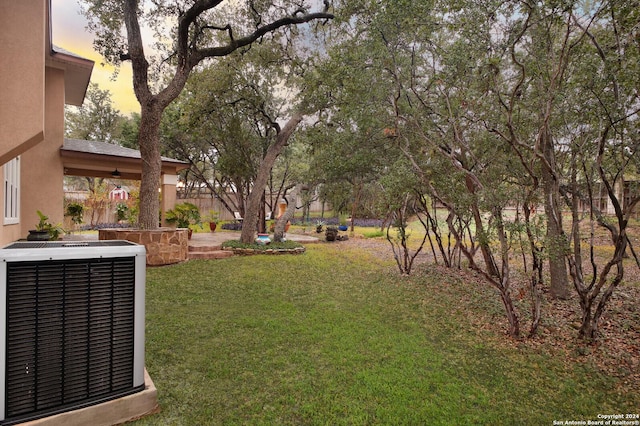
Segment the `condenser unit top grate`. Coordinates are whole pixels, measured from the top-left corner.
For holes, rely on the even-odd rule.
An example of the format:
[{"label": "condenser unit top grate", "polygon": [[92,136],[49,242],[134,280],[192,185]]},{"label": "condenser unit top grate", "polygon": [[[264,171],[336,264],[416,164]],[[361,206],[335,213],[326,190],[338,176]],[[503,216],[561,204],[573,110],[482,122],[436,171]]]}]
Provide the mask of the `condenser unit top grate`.
[{"label": "condenser unit top grate", "polygon": [[18,241],[10,244],[0,250],[0,263],[9,262],[35,261],[42,260],[61,260],[73,258],[81,259],[130,256],[145,257],[146,253],[144,246],[129,241],[121,240],[99,240],[94,241],[55,241],[49,242],[27,241]]},{"label": "condenser unit top grate", "polygon": [[120,240],[103,240],[99,241],[49,241],[45,242],[29,241],[21,241],[10,244],[3,249],[25,249],[48,248],[61,248],[84,247],[112,247],[133,246],[137,244],[128,241]]}]

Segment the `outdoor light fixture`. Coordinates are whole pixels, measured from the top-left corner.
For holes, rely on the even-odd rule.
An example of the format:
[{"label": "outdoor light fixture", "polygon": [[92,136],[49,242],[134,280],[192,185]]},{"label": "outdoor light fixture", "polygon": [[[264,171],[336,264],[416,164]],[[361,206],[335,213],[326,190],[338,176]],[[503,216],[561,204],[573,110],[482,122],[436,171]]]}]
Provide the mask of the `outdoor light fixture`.
[{"label": "outdoor light fixture", "polygon": [[112,177],[117,178],[118,178],[122,175],[121,174],[118,170],[117,168],[111,173]]}]

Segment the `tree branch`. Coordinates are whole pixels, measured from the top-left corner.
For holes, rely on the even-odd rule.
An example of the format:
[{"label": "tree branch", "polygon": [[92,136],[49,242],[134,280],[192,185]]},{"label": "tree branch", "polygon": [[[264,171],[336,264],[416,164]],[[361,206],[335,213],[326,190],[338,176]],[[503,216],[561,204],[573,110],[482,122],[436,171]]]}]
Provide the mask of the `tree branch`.
[{"label": "tree branch", "polygon": [[279,19],[269,24],[259,27],[252,33],[244,37],[235,40],[231,39],[227,45],[223,46],[213,47],[195,50],[192,55],[189,62],[194,65],[206,58],[211,57],[216,57],[225,56],[242,47],[247,46],[267,34],[285,26],[303,24],[315,20],[322,19],[326,20],[333,19],[335,15],[324,12],[317,12],[301,16],[290,16]]}]

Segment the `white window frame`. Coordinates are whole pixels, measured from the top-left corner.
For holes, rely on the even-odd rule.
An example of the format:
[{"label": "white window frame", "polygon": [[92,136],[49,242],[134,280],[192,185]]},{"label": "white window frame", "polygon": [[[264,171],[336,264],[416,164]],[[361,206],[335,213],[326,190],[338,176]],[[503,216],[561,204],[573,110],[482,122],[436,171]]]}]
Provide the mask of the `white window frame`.
[{"label": "white window frame", "polygon": [[20,158],[19,156],[4,164],[3,168],[4,170],[4,224],[7,225],[16,224],[20,223]]}]

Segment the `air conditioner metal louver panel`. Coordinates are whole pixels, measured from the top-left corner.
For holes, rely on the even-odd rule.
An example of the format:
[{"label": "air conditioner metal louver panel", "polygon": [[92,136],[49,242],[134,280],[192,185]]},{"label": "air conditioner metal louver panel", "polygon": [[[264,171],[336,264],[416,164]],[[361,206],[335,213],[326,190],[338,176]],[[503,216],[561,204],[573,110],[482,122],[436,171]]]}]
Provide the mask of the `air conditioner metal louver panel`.
[{"label": "air conditioner metal louver panel", "polygon": [[6,263],[6,304],[4,388],[4,415],[0,420],[2,424],[15,422],[76,408],[138,391],[145,386],[140,379],[144,354],[138,355],[144,343],[136,342],[136,335],[144,336],[139,311],[144,318],[144,311],[136,297],[144,299],[144,288],[137,288],[136,273],[140,274],[140,260],[134,256],[122,257],[107,257],[74,259],[32,260]]}]

